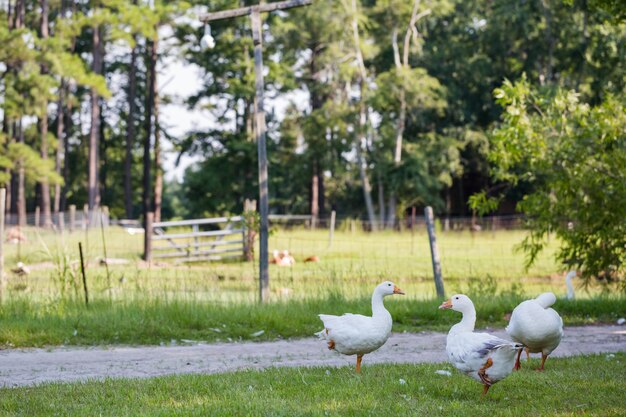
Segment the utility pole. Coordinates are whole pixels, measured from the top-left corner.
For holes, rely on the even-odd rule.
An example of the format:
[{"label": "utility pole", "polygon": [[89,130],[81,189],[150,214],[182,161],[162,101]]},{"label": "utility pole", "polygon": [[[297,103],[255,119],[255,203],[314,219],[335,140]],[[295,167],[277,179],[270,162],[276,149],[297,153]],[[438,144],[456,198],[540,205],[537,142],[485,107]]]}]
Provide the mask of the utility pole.
[{"label": "utility pole", "polygon": [[290,0],[209,13],[202,16],[199,19],[205,23],[212,21],[228,19],[241,16],[250,16],[254,46],[255,80],[256,93],[255,108],[256,136],[258,155],[259,180],[260,242],[259,260],[260,302],[269,301],[268,216],[268,166],[266,150],[266,122],[264,106],[264,80],[263,73],[261,13],[283,10],[312,4],[312,0]]}]

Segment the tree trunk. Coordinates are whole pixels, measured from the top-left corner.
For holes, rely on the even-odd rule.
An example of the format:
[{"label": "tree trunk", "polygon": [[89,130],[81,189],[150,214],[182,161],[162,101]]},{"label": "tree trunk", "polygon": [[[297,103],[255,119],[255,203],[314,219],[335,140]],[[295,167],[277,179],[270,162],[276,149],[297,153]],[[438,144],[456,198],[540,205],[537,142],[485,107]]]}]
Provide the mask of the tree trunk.
[{"label": "tree trunk", "polygon": [[[27,220],[25,190],[25,177],[24,162],[22,158],[20,158],[17,163],[18,169],[17,192],[17,213],[18,219],[17,224],[21,227],[25,226]],[[24,144],[24,133],[22,124],[22,120],[20,118],[19,125],[19,143]]]},{"label": "tree trunk", "polygon": [[397,209],[396,196],[395,191],[392,190],[389,195],[388,210],[387,227],[393,229],[395,226],[396,211]]},{"label": "tree trunk", "polygon": [[359,80],[360,97],[359,98],[359,120],[358,141],[356,145],[357,157],[357,162],[359,166],[359,171],[362,183],[369,223],[372,231],[377,230],[377,224],[371,196],[371,186],[366,172],[365,159],[362,154],[362,147],[366,141],[367,115],[368,110],[365,101],[365,85],[367,78],[367,74],[362,53],[360,46],[360,40],[357,16],[357,9],[356,0],[352,0],[353,17],[352,21],[353,39],[355,51],[360,75]]},{"label": "tree trunk", "polygon": [[[98,150],[99,182],[98,180],[99,188],[98,195],[100,196],[100,200],[99,204],[106,205],[108,191],[107,186],[108,165],[107,160],[107,144],[105,132],[105,112],[106,108],[105,103],[102,103],[100,107],[99,124],[99,146]],[[103,74],[106,70],[103,66]]]},{"label": "tree trunk", "polygon": [[155,69],[156,54],[155,41],[150,39],[147,46],[148,48],[148,61],[147,65],[148,75],[148,92],[146,101],[145,137],[143,155],[143,204],[142,204],[144,224],[147,218],[147,214],[151,211],[151,189],[152,185],[151,176],[151,154],[152,112],[154,105],[154,95]]},{"label": "tree trunk", "polygon": [[366,164],[364,158],[362,154],[362,143],[363,139],[362,137],[356,145],[357,161],[359,168],[359,172],[362,184],[367,213],[370,225],[372,231],[378,230],[371,195],[371,187],[367,173],[366,168]]},{"label": "tree trunk", "polygon": [[155,62],[154,79],[152,83],[152,88],[154,112],[154,161],[155,177],[154,200],[154,221],[157,222],[161,221],[162,196],[163,184],[163,173],[161,167],[160,127],[159,118],[159,108],[158,83],[158,74],[156,70],[156,52],[158,49],[158,28],[155,28],[156,32],[154,43],[155,57],[154,56]]},{"label": "tree trunk", "polygon": [[[65,211],[67,207],[67,192],[70,182],[69,158],[67,157],[69,154],[69,143],[68,138],[70,138],[72,123],[72,107],[70,102],[68,102],[66,110],[64,112],[64,146],[64,157],[62,170],[63,174],[63,185],[61,189],[60,204],[60,210]],[[69,86],[68,87],[68,96],[70,95]]]},{"label": "tree trunk", "polygon": [[[550,82],[554,80],[553,69],[553,58],[554,54],[555,40],[552,31],[552,18],[549,6],[545,0],[540,0],[542,12],[545,20],[545,32],[546,42],[548,46],[548,51],[547,62],[544,66],[544,72],[546,81]],[[544,80],[540,80],[542,85]]]},{"label": "tree trunk", "polygon": [[379,170],[378,175],[378,196],[379,216],[379,220],[381,227],[384,227],[385,221],[385,211],[384,190],[384,186],[381,174]]},{"label": "tree trunk", "polygon": [[[417,21],[430,13],[430,9],[418,14],[420,0],[414,0],[412,14],[405,33],[402,55],[402,60],[401,62],[397,40],[397,27],[394,27],[392,38],[392,48],[394,52],[394,59],[396,67],[400,76],[404,75],[403,69],[407,69],[410,67],[409,62],[409,53],[413,30]],[[397,168],[401,162],[403,138],[406,122],[406,117],[407,107],[404,87],[404,83],[401,83],[401,88],[399,96],[399,111],[396,129],[396,142],[394,154],[394,163]],[[397,205],[395,190],[391,189],[389,200],[388,222],[389,226],[393,228],[395,224]]]},{"label": "tree trunk", "polygon": [[[47,179],[43,179],[40,183],[41,199],[40,204],[43,214],[43,227],[52,227],[50,196],[50,187]],[[48,116],[47,111],[48,101],[44,99],[42,113],[39,121],[40,131],[40,154],[43,161],[48,160],[48,142],[47,138],[48,132]],[[41,0],[41,36],[43,40],[48,38],[48,0]],[[40,73],[45,74],[47,71],[46,67],[42,64]]]},{"label": "tree trunk", "polygon": [[[65,158],[64,118],[64,105],[65,81],[61,79],[61,84],[59,90],[59,96],[57,104],[57,129],[56,133],[58,145],[57,146],[55,162],[55,171],[60,177],[62,174],[63,163]],[[61,210],[61,189],[62,191],[61,183],[55,184],[54,203],[53,207],[55,218],[59,219],[59,214]]]},{"label": "tree trunk", "polygon": [[[98,94],[95,88],[91,88],[91,121],[89,142],[88,163],[88,205],[90,210],[96,209],[100,203],[100,199],[98,183],[98,159],[100,112],[100,107]],[[96,25],[93,29],[92,47],[93,49],[93,63],[92,68],[95,74],[102,74],[102,43],[100,27]]]},{"label": "tree trunk", "polygon": [[315,227],[317,223],[319,216],[319,187],[317,171],[317,161],[314,161],[313,165],[313,169],[311,184],[310,213],[312,217],[313,227]]},{"label": "tree trunk", "polygon": [[[405,94],[403,90],[400,93],[400,110],[396,130],[396,142],[394,156],[394,164],[396,167],[400,165],[401,161],[402,146],[404,129],[405,129],[406,107]],[[388,227],[393,228],[395,224],[396,216],[396,195],[395,190],[391,189],[390,192],[388,214],[388,220],[387,218]]]},{"label": "tree trunk", "polygon": [[137,44],[136,46],[137,37],[133,36],[135,44],[132,49],[131,56],[131,60],[129,74],[129,85],[128,96],[129,110],[127,124],[125,151],[124,176],[124,198],[126,218],[130,219],[133,218],[133,205],[132,182],[132,171],[131,173],[133,158],[133,142],[135,134],[136,93],[136,74]]},{"label": "tree trunk", "polygon": [[320,216],[324,216],[325,214],[325,190],[324,175],[318,167],[318,194],[319,200],[318,207]]}]

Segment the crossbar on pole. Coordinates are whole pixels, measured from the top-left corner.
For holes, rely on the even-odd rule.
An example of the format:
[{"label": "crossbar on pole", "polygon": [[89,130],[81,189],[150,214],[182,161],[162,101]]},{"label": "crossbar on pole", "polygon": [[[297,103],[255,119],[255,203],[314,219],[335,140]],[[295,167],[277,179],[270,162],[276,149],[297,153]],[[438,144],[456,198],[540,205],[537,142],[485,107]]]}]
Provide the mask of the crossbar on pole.
[{"label": "crossbar on pole", "polygon": [[269,12],[304,6],[312,4],[312,0],[287,0],[289,1],[284,1],[264,4],[255,6],[243,7],[243,8],[214,12],[205,14],[200,17],[200,21],[207,22],[226,19],[236,17],[249,15],[254,12],[261,13]]}]

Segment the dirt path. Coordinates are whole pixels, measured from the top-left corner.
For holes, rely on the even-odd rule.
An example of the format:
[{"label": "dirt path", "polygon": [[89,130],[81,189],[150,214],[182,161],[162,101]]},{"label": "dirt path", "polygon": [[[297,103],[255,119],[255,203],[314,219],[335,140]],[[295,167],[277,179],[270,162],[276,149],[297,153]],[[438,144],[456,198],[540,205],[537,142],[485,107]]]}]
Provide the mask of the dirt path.
[{"label": "dirt path", "polygon": [[[264,368],[274,366],[344,366],[353,364],[354,358],[344,356],[328,351],[322,341],[311,338],[271,342],[255,342],[220,344],[200,344],[189,346],[85,348],[21,349],[0,351],[0,386],[11,387],[30,385],[51,381],[72,381],[110,377],[150,377],[172,374],[197,373],[217,373],[246,368]],[[375,363],[412,363],[445,361],[445,334],[432,332],[393,334],[384,347],[364,358],[364,365]],[[566,327],[564,339],[553,356],[571,356],[583,354],[626,351],[626,326]],[[498,335],[506,337],[503,331],[493,331]]]}]

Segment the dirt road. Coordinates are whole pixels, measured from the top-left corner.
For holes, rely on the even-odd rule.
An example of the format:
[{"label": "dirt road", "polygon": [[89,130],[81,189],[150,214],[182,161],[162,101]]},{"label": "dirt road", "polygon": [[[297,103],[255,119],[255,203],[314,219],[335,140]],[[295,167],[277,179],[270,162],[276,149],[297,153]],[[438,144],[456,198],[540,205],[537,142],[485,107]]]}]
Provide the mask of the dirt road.
[{"label": "dirt road", "polygon": [[[353,365],[354,357],[346,357],[327,350],[324,342],[313,338],[268,342],[254,342],[219,344],[195,344],[187,346],[67,348],[37,349],[16,349],[0,351],[0,386],[9,387],[23,386],[52,381],[73,381],[111,377],[151,377],[172,374],[197,373],[217,373],[246,368],[265,368],[275,366],[338,366]],[[386,344],[378,351],[364,357],[364,365],[375,363],[412,363],[445,361],[445,334],[433,332],[393,334]],[[566,327],[564,338],[553,356],[571,356],[584,354],[626,351],[626,326]],[[493,333],[506,338],[504,331],[500,330]]]}]

